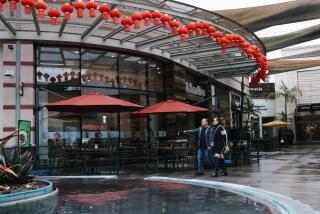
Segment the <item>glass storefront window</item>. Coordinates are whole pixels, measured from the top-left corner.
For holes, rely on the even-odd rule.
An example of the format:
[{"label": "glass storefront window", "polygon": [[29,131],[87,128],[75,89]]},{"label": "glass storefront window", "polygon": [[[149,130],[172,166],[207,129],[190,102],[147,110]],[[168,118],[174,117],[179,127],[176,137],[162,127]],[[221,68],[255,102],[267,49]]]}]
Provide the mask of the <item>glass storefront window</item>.
[{"label": "glass storefront window", "polygon": [[37,49],[37,65],[36,74],[37,84],[42,85],[80,85],[80,69],[79,71],[80,65],[80,48],[62,47],[49,47],[39,46]]},{"label": "glass storefront window", "polygon": [[106,87],[118,87],[118,57],[117,53],[101,50],[81,49],[81,82],[83,86]]},{"label": "glass storefront window", "polygon": [[119,57],[119,76],[120,88],[127,88],[141,90],[146,90],[146,71],[147,59],[136,56],[121,54]]},{"label": "glass storefront window", "polygon": [[149,60],[148,65],[148,78],[149,84],[148,82],[149,87],[149,91],[160,92],[164,91],[163,90],[163,68],[162,63],[153,60]]},{"label": "glass storefront window", "polygon": [[162,63],[142,57],[124,54],[98,49],[66,47],[37,46],[36,76],[36,107],[38,156],[40,160],[44,162],[48,161],[55,166],[59,165],[57,161],[66,158],[65,155],[75,152],[73,158],[84,151],[94,151],[101,148],[113,153],[111,158],[131,158],[127,155],[135,151],[137,156],[143,159],[148,141],[156,142],[156,137],[165,137],[167,133],[165,115],[139,116],[133,115],[129,112],[113,113],[91,112],[80,113],[68,112],[50,112],[44,107],[46,104],[94,92],[96,92],[115,97],[145,106],[159,102],[163,99],[163,74]]}]

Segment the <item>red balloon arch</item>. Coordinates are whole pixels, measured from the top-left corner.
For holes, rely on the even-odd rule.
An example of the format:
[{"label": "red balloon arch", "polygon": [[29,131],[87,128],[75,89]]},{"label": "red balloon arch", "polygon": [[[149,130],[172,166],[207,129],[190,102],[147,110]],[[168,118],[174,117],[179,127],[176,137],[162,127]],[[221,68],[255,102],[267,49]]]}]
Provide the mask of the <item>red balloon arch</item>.
[{"label": "red balloon arch", "polygon": [[[89,16],[90,18],[96,17],[96,12],[99,11],[102,16],[102,19],[107,20],[111,17],[114,25],[118,25],[120,18],[125,32],[130,32],[132,24],[135,30],[140,28],[140,24],[143,20],[145,26],[149,26],[152,20],[154,25],[162,24],[164,29],[171,30],[172,35],[180,35],[180,41],[183,42],[189,37],[204,35],[208,35],[208,39],[214,40],[216,44],[221,46],[221,51],[224,52],[231,47],[238,47],[251,59],[255,58],[257,65],[257,71],[252,76],[250,84],[253,87],[258,85],[261,80],[265,81],[268,73],[268,65],[267,60],[264,54],[262,54],[257,46],[251,44],[238,34],[224,34],[208,23],[202,22],[191,22],[182,27],[180,22],[171,18],[171,16],[167,14],[163,14],[159,11],[152,11],[136,12],[130,16],[123,16],[121,12],[117,9],[113,9],[106,3],[99,4],[93,0],[88,1],[84,3],[80,0],[77,0],[73,5],[69,3],[63,4],[59,10],[53,7],[49,9],[46,3],[42,0],[32,1],[34,0],[9,0],[10,12],[15,12],[17,3],[21,3],[24,8],[26,14],[31,14],[31,8],[33,7],[37,10],[39,19],[44,17],[46,11],[51,20],[51,24],[55,25],[59,24],[59,18],[61,15],[60,11],[63,13],[63,18],[66,22],[71,20],[71,14],[76,11],[79,19],[83,18],[85,10],[88,10]],[[3,5],[7,3],[7,0],[0,0],[0,14],[3,10]]]}]

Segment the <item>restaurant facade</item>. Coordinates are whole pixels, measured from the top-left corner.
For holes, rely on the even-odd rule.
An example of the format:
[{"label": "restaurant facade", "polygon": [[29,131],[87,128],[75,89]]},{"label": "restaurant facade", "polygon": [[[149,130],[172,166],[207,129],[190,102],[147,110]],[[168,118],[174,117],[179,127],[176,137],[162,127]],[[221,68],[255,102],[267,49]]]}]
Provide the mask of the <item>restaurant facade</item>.
[{"label": "restaurant facade", "polygon": [[[72,22],[61,35],[61,26],[46,29],[50,23],[40,19],[40,35],[36,26],[28,30],[26,26],[34,24],[32,20],[26,19],[21,9],[21,14],[14,21],[7,14],[7,22],[15,27],[15,36],[11,36],[6,27],[1,35],[0,62],[2,73],[0,80],[1,111],[0,134],[5,135],[17,129],[20,120],[31,121],[31,137],[30,148],[33,148],[37,164],[41,167],[63,166],[68,158],[58,148],[77,148],[82,151],[88,148],[105,151],[110,150],[111,158],[115,160],[114,164],[147,163],[152,159],[145,159],[154,155],[150,145],[156,144],[161,139],[178,139],[177,131],[199,126],[201,118],[217,115],[224,118],[227,127],[235,127],[239,123],[238,108],[241,98],[241,76],[244,76],[244,93],[248,92],[249,79],[245,75],[257,66],[237,59],[245,60],[246,56],[234,51],[230,54],[220,53],[203,38],[195,38],[180,46],[172,37],[160,43],[152,38],[159,34],[163,36],[163,29],[144,30],[127,34],[110,29],[109,23],[103,23],[94,31],[110,30],[104,33],[108,38],[96,43],[97,36],[89,23],[82,34],[74,31],[78,25]],[[89,112],[82,113],[70,112],[49,112],[45,106],[50,103],[90,93],[96,92],[111,96],[144,106],[149,106],[167,99],[182,101],[193,105],[208,108],[210,112],[193,114],[161,114],[146,116],[139,116],[126,112],[119,113]],[[111,1],[111,3],[128,12],[141,8],[151,9],[149,3],[139,1],[126,7],[122,1]],[[210,13],[197,8],[171,2],[185,10],[197,9],[194,20],[203,19],[201,13]],[[167,12],[172,11],[172,15],[183,15],[182,11],[163,7],[172,1],[164,1],[162,5],[158,5],[159,9],[163,8]],[[243,29],[244,35],[261,46],[260,41],[255,39],[252,33]],[[161,46],[162,53],[144,46]],[[18,146],[17,141],[9,141],[8,147]],[[208,56],[208,48],[214,49],[213,56]],[[17,20],[25,20],[26,25],[17,24]],[[202,49],[191,49],[198,46],[193,43],[202,44]],[[226,20],[226,24],[238,25],[232,21]],[[121,155],[125,155],[126,161],[120,162]],[[119,148],[128,148],[121,154]],[[76,165],[81,169],[81,164],[72,164],[72,168]],[[214,75],[209,74],[210,69],[214,70]],[[85,17],[85,22],[90,22],[89,17]],[[208,59],[217,55],[217,60]],[[86,33],[90,28],[90,36]],[[117,39],[124,42],[117,43]],[[140,162],[135,160],[141,158]]]}]

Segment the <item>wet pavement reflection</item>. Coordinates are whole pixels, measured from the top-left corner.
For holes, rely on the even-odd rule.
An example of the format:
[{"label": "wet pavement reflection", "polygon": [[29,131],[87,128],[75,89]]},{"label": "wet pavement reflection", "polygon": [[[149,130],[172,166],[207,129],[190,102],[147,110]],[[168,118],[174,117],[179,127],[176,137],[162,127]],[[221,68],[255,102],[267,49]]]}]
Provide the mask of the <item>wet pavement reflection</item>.
[{"label": "wet pavement reflection", "polygon": [[57,180],[53,182],[59,187],[59,207],[56,213],[65,213],[69,214],[74,213],[108,213],[145,214],[154,214],[161,213],[176,214],[181,213],[185,214],[198,213],[207,214],[205,213],[234,214],[272,214],[269,208],[261,204],[244,197],[231,193],[219,190],[182,184],[152,181],[145,181],[141,179],[125,179],[115,180],[93,179],[68,179],[66,180]]}]

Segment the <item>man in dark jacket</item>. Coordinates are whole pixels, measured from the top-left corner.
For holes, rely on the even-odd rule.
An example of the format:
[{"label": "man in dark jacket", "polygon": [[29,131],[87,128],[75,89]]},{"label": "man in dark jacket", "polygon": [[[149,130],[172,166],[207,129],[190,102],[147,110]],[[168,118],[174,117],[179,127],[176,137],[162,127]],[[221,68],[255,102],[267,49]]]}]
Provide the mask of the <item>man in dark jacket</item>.
[{"label": "man in dark jacket", "polygon": [[183,131],[183,133],[188,134],[197,134],[198,138],[197,139],[197,170],[196,175],[203,175],[204,173],[203,160],[205,156],[213,170],[214,165],[212,160],[209,155],[208,148],[210,145],[211,132],[211,128],[208,124],[208,120],[207,118],[203,118],[201,122],[201,127],[200,127],[196,129]]}]

